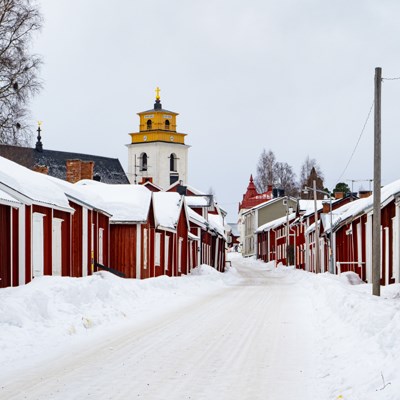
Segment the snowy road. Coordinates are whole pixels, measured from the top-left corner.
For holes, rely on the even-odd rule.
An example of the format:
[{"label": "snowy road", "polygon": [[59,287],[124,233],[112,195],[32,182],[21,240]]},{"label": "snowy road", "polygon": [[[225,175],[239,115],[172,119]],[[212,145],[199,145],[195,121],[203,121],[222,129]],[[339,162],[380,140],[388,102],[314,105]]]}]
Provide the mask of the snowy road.
[{"label": "snowy road", "polygon": [[245,279],[239,283],[226,287],[166,314],[162,317],[132,325],[105,341],[95,340],[90,348],[82,352],[72,350],[56,360],[25,371],[7,382],[2,382],[0,395],[2,399],[137,399],[241,399],[285,400],[306,399],[329,399],[322,384],[324,372],[320,368],[321,363],[318,347],[314,345],[316,334],[316,324],[313,305],[303,286],[297,283],[296,274],[275,274],[268,270],[261,271],[242,264],[237,258],[235,264],[239,272]]}]

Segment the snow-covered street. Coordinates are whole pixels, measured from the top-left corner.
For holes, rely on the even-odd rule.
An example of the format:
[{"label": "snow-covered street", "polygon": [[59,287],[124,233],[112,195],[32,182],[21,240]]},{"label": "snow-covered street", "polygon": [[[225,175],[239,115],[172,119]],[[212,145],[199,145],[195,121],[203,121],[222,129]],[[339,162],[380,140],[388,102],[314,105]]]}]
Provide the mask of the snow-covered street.
[{"label": "snow-covered street", "polygon": [[[16,334],[18,328],[3,329],[6,325],[3,317],[0,343],[2,350],[0,399],[131,399],[135,398],[152,399],[337,399],[340,394],[345,399],[398,399],[399,379],[393,367],[398,360],[399,339],[398,318],[398,299],[373,299],[366,293],[367,285],[352,286],[337,277],[317,276],[288,268],[274,269],[266,263],[232,257],[234,268],[223,275],[205,268],[197,275],[184,278],[161,278],[135,283],[141,287],[141,293],[136,289],[137,306],[127,295],[127,302],[135,313],[122,309],[115,313],[96,311],[95,303],[85,300],[94,310],[90,318],[79,315],[83,328],[74,327],[71,335],[71,320],[62,315],[53,327],[51,317],[41,321],[48,327],[40,328],[32,323],[32,341]],[[371,314],[379,308],[382,313],[379,333],[370,328],[370,336],[357,329],[363,318],[369,318],[361,302],[365,301]],[[107,276],[100,280],[116,286],[114,292],[126,290],[132,282]],[[390,323],[397,329],[397,338],[392,331],[389,344],[382,335]],[[385,379],[391,383],[383,389],[381,373],[385,364],[387,368]],[[341,317],[338,307],[346,309],[347,320]],[[360,320],[354,317],[354,308],[359,308]],[[64,303],[61,315],[70,313]],[[51,314],[51,304],[46,304],[47,315]],[[7,289],[11,293],[25,288]],[[8,296],[3,292],[2,305]],[[27,324],[21,316],[21,324]]]}]

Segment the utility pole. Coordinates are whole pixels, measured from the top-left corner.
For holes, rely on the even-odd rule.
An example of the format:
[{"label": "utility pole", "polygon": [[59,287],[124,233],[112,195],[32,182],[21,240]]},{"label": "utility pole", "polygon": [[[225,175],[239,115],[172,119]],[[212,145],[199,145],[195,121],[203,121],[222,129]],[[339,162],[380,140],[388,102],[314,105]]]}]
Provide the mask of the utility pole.
[{"label": "utility pole", "polygon": [[381,94],[382,72],[382,68],[379,67],[375,68],[374,101],[374,170],[373,215],[373,228],[372,271],[372,275],[373,295],[380,296],[381,245],[381,195]]},{"label": "utility pole", "polygon": [[317,197],[316,180],[313,180],[314,203],[315,213],[315,273],[320,273],[320,262],[319,258],[320,254],[319,247],[319,231],[318,218]]}]

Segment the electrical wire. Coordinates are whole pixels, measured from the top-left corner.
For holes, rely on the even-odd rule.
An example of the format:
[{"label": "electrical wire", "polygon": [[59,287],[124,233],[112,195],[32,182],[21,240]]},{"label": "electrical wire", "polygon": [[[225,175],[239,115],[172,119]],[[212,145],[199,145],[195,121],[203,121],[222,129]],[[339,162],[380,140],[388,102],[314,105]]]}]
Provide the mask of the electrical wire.
[{"label": "electrical wire", "polygon": [[400,77],[394,77],[390,78],[382,78],[382,82],[384,80],[400,80]]},{"label": "electrical wire", "polygon": [[360,141],[362,136],[364,132],[369,119],[374,105],[374,101],[373,101],[368,113],[368,114],[362,129],[356,144],[350,157],[342,173],[338,179],[337,182],[340,182],[348,167],[355,153]]}]

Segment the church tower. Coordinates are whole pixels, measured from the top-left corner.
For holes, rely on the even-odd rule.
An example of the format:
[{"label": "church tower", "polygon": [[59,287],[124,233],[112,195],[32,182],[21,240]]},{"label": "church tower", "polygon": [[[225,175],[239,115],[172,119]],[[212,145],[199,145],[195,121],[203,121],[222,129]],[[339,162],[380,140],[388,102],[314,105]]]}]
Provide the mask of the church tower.
[{"label": "church tower", "polygon": [[185,144],[185,134],[176,132],[176,123],[177,113],[163,109],[160,100],[160,90],[157,86],[154,108],[149,110],[138,113],[140,119],[139,132],[130,133],[131,139],[131,143],[127,145],[128,149],[128,171],[130,182],[139,184],[149,181],[165,189],[177,181],[182,181],[184,185],[187,181],[187,174],[188,152],[189,146]]}]

